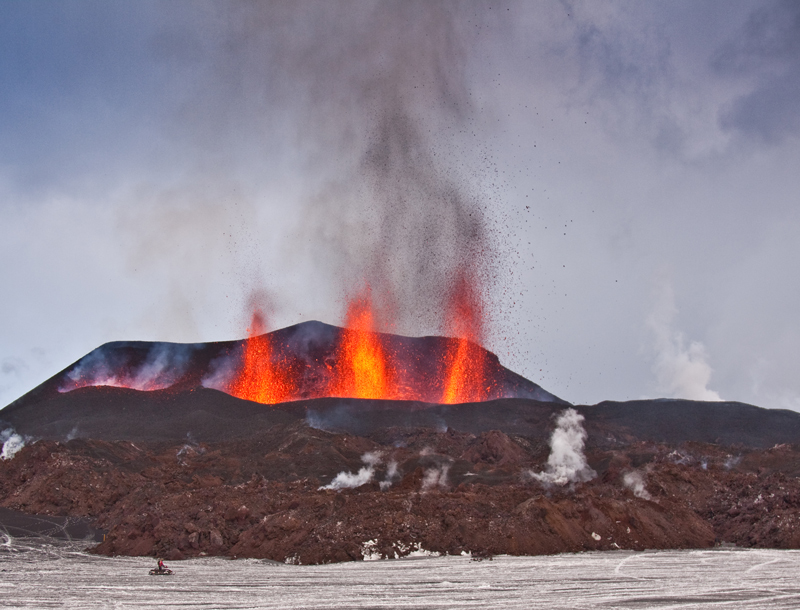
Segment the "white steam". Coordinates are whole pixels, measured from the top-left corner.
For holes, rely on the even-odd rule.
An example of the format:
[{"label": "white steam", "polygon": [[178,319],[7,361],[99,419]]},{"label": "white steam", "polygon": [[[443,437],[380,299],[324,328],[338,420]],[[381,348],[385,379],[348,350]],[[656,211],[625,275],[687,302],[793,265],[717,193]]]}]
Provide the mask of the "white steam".
[{"label": "white steam", "polygon": [[450,466],[451,465],[446,463],[437,467],[433,467],[425,470],[421,487],[422,492],[429,491],[437,487],[446,488],[448,485],[448,477]]},{"label": "white steam", "polygon": [[585,418],[574,409],[569,408],[561,413],[557,421],[557,426],[552,435],[550,442],[551,450],[545,471],[540,473],[529,472],[530,476],[546,485],[564,485],[571,483],[588,481],[596,476],[596,472],[589,467],[583,452],[587,433],[581,424]]},{"label": "white steam", "polygon": [[667,281],[662,281],[657,288],[657,298],[656,307],[647,319],[647,324],[653,334],[654,342],[655,360],[653,370],[657,377],[658,391],[665,393],[666,397],[708,401],[721,401],[720,394],[707,388],[712,372],[705,347],[700,341],[692,341],[688,343],[683,333],[674,328],[674,320],[677,313],[672,285]]},{"label": "white steam", "polygon": [[623,474],[623,484],[633,492],[635,496],[646,500],[650,500],[651,496],[646,488],[643,475],[637,471],[631,471]]},{"label": "white steam", "polygon": [[356,488],[371,482],[375,474],[375,469],[381,462],[381,456],[380,452],[367,452],[361,458],[365,465],[356,473],[352,473],[343,471],[337,474],[329,485],[320,487],[320,489],[331,489],[338,490],[350,488]]},{"label": "white steam", "polygon": [[2,442],[2,450],[0,453],[0,459],[5,460],[11,459],[19,450],[23,448],[30,437],[20,435],[12,428],[8,428],[0,432],[0,442]]},{"label": "white steam", "polygon": [[187,371],[193,351],[198,347],[193,344],[160,343],[151,345],[143,361],[138,364],[131,364],[132,357],[126,350],[135,349],[135,345],[119,342],[99,347],[80,360],[66,375],[58,391],[67,392],[75,389],[88,386],[105,386],[122,387],[145,391],[159,390],[172,386]]},{"label": "white steam", "polygon": [[385,479],[380,482],[380,490],[385,491],[390,487],[394,481],[399,475],[399,470],[397,462],[391,459],[387,465],[387,469]]},{"label": "white steam", "polygon": [[231,382],[235,377],[241,362],[241,350],[237,350],[235,354],[224,354],[216,358],[210,362],[207,373],[201,380],[201,385],[206,388],[227,392],[230,387]]}]

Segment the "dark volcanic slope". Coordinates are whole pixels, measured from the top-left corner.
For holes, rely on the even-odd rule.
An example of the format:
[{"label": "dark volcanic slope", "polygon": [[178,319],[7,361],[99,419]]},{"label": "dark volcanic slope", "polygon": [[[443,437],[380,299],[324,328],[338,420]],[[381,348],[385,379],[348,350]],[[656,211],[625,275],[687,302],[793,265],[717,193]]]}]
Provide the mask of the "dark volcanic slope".
[{"label": "dark volcanic slope", "polygon": [[[37,401],[18,401],[0,412],[0,421],[11,426],[20,434],[42,439],[91,438],[104,440],[159,441],[180,441],[188,436],[199,441],[214,442],[257,437],[280,425],[302,422],[316,428],[362,436],[371,435],[381,430],[427,428],[440,431],[453,430],[473,434],[494,430],[538,440],[546,440],[554,428],[553,416],[565,409],[562,404],[524,399],[507,399],[457,405],[446,405],[415,402],[325,398],[290,402],[277,405],[264,405],[238,399],[219,391],[203,388],[183,390],[170,389],[146,392],[112,387],[86,387],[66,393],[57,393]],[[800,442],[800,414],[790,411],[765,409],[740,403],[723,403],[676,400],[654,400],[620,403],[610,402],[574,407],[584,415],[589,445],[599,447],[614,447],[641,441],[680,443],[687,441],[755,447],[770,447],[776,444]]]},{"label": "dark volcanic slope", "polygon": [[[209,388],[226,391],[241,362],[245,340],[190,344],[155,342],[115,342],[104,344],[32,390],[12,404],[30,405],[85,387],[121,387],[139,390],[156,390],[170,388],[183,391],[201,388]],[[343,329],[312,320],[266,334],[277,358],[293,372],[299,399],[317,398],[326,395],[325,378],[335,360]],[[415,338],[379,333],[384,348],[398,368],[401,384],[414,388],[414,395],[429,402],[440,401],[445,355],[452,347],[452,339],[433,336]],[[567,403],[528,380],[502,366],[495,354],[479,348],[484,352],[487,364],[487,377],[491,386],[489,398],[527,398],[547,402]]]},{"label": "dark volcanic slope", "polygon": [[705,402],[671,399],[658,399],[621,402],[606,401],[590,407],[577,407],[586,417],[586,430],[597,445],[604,444],[603,436],[607,444],[626,444],[640,440],[668,443],[696,442],[766,448],[780,443],[800,444],[800,413],[788,410],[766,409],[738,402]]}]

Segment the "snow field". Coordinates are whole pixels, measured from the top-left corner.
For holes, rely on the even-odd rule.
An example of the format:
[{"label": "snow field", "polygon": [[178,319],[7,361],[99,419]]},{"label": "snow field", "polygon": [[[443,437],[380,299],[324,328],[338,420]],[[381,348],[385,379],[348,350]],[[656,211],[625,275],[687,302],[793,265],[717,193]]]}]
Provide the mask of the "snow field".
[{"label": "snow field", "polygon": [[167,563],[176,573],[172,576],[154,577],[147,574],[156,561],[146,558],[105,558],[82,553],[82,543],[2,538],[0,546],[0,608],[218,608],[222,609],[443,608],[553,609],[624,608],[692,609],[696,608],[791,609],[800,607],[800,551],[723,549],[689,551],[601,552],[532,557],[500,556],[491,561],[472,562],[468,557],[438,557],[311,566],[289,566],[266,561],[205,558]]}]

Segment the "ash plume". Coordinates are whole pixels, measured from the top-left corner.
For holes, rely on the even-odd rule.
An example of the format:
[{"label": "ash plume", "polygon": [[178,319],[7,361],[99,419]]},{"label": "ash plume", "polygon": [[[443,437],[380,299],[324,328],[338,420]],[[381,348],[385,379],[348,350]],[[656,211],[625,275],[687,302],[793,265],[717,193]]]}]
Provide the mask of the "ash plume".
[{"label": "ash plume", "polygon": [[590,480],[596,476],[596,472],[588,466],[583,451],[587,433],[582,424],[584,417],[574,409],[570,408],[563,411],[558,418],[557,426],[552,435],[550,442],[551,450],[545,471],[538,473],[530,471],[529,475],[534,479],[546,485],[556,485],[561,486],[578,482],[584,482]]},{"label": "ash plume", "polygon": [[328,282],[332,277],[340,296],[351,296],[369,285],[374,295],[382,329],[411,334],[445,329],[443,314],[460,275],[467,275],[485,297],[493,250],[477,175],[483,171],[469,158],[478,156],[466,135],[476,123],[475,110],[465,76],[470,54],[488,23],[495,21],[490,6],[479,3],[447,3],[416,0],[390,0],[359,3],[240,3],[230,17],[230,55],[217,68],[230,79],[243,72],[257,75],[271,86],[265,96],[269,104],[287,107],[298,123],[298,147],[308,154],[317,189],[300,215],[297,231],[292,237],[289,265],[297,259],[298,245],[309,245],[314,268]]}]

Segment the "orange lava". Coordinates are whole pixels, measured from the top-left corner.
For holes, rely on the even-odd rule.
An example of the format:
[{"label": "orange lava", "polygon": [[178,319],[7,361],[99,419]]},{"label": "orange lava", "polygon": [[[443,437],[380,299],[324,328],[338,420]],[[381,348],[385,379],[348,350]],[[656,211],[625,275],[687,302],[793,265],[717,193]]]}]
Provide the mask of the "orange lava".
[{"label": "orange lava", "polygon": [[487,363],[486,352],[480,347],[483,331],[483,309],[481,299],[475,288],[475,283],[462,273],[457,279],[450,296],[448,327],[449,334],[455,337],[453,344],[445,356],[446,371],[441,402],[445,404],[453,404],[469,402],[478,402],[486,399],[491,389],[487,375]]},{"label": "orange lava", "polygon": [[281,361],[276,362],[273,346],[268,335],[262,334],[264,330],[263,316],[257,311],[253,316],[251,327],[248,331],[249,336],[245,343],[243,361],[239,371],[229,388],[229,393],[236,397],[264,404],[275,404],[294,399],[297,391],[287,366]]},{"label": "orange lava", "polygon": [[282,353],[282,346],[272,344],[269,335],[263,334],[263,320],[259,313],[254,314],[240,367],[228,389],[233,396],[265,404],[273,404],[303,398],[333,397],[366,399],[439,401],[446,404],[486,401],[492,394],[494,381],[490,379],[488,353],[481,347],[484,325],[483,304],[476,279],[467,273],[460,273],[454,281],[445,314],[445,326],[450,339],[439,353],[430,355],[430,360],[423,364],[406,362],[393,351],[392,343],[376,331],[377,310],[368,287],[349,302],[344,325],[330,359],[318,362],[324,372],[318,384],[303,386],[304,374],[307,379],[315,364],[298,363],[292,368]]},{"label": "orange lava", "polygon": [[364,295],[351,301],[348,307],[345,325],[337,352],[336,363],[332,370],[333,376],[329,390],[329,396],[376,399],[398,399],[395,370],[380,337],[375,331],[374,313],[371,299],[368,292]]}]

